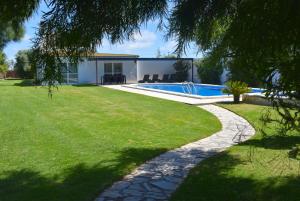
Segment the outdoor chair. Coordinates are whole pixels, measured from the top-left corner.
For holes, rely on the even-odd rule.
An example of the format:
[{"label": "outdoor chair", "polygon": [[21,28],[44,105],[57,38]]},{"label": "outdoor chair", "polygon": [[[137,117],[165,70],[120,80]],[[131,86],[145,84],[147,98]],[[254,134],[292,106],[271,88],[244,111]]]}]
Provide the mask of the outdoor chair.
[{"label": "outdoor chair", "polygon": [[145,74],[143,78],[143,80],[140,80],[137,82],[142,83],[149,82],[150,81],[149,77],[150,79],[150,75],[149,74]]},{"label": "outdoor chair", "polygon": [[105,74],[104,76],[103,74],[103,84],[108,83],[112,83],[114,80],[113,75],[109,74]]},{"label": "outdoor chair", "polygon": [[123,83],[123,75],[121,74],[117,74],[113,75],[114,84],[115,83],[119,84]]},{"label": "outdoor chair", "polygon": [[170,77],[169,82],[175,82],[176,80],[176,74],[171,74]]},{"label": "outdoor chair", "polygon": [[159,75],[158,74],[154,74],[152,78],[153,79],[148,82],[154,83],[155,82],[159,82],[160,80],[159,79]]},{"label": "outdoor chair", "polygon": [[169,81],[169,74],[164,74],[162,80],[160,80],[160,82],[164,82],[165,83]]},{"label": "outdoor chair", "polygon": [[112,83],[119,84],[126,84],[126,76],[122,74],[116,74],[112,75],[110,74],[106,74],[102,76],[101,79],[101,84],[114,84]]}]

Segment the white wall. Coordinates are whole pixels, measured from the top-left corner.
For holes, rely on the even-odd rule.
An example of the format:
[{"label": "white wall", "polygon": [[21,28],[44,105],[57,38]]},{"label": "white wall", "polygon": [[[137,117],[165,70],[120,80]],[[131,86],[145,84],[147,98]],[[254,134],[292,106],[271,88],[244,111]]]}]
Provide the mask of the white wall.
[{"label": "white wall", "polygon": [[[193,74],[192,72],[192,68],[189,70],[189,72],[188,81],[192,81],[193,80],[194,83],[200,83],[200,79],[198,75],[197,68],[194,64],[193,67]],[[192,61],[190,61],[191,65],[192,66]],[[192,75],[193,75],[193,79],[192,80]]]},{"label": "white wall", "polygon": [[228,69],[224,68],[223,71],[223,72],[220,77],[221,84],[223,84],[228,81],[230,72]]},{"label": "white wall", "polygon": [[[162,79],[164,73],[165,74],[174,74],[175,72],[173,65],[177,60],[176,59],[172,60],[168,59],[169,60],[164,60],[155,59],[151,60],[138,60],[137,63],[137,80],[142,80],[145,74],[149,74],[150,75],[150,79],[152,79],[153,74],[157,74],[159,75],[159,79]],[[195,82],[199,81],[196,68],[194,65],[194,82]],[[188,81],[192,81],[192,69],[190,69],[188,79]],[[189,61],[192,66],[192,61],[190,60],[186,60],[188,63]]]},{"label": "white wall", "polygon": [[[151,60],[100,60],[100,58],[97,62],[98,70],[98,82],[100,85],[101,78],[104,74],[104,63],[123,63],[123,74],[126,75],[127,83],[137,83],[138,80],[142,80],[145,74],[150,74],[151,78],[153,74],[159,74],[159,79],[162,79],[163,74],[174,74],[175,72],[173,65],[176,61],[176,59],[172,60],[168,59],[169,60],[159,60],[155,59]],[[96,61],[92,60],[85,59],[78,64],[78,84],[91,83],[96,83]],[[196,66],[194,66],[194,82],[199,82],[199,80]],[[192,71],[190,68],[189,72],[188,81],[192,81]],[[185,60],[191,64],[192,64],[192,60]]]},{"label": "white wall", "polygon": [[95,61],[90,61],[86,59],[84,59],[84,61],[79,63],[78,66],[78,83],[82,84],[83,83],[96,83],[96,65]]},{"label": "white wall", "polygon": [[[136,83],[137,77],[136,62],[133,60],[100,60],[100,58],[97,62],[98,70],[98,82],[100,85],[101,79],[101,78],[104,74],[104,63],[122,63],[123,65],[123,74],[126,75],[127,83]],[[79,64],[78,69],[78,77],[79,83],[96,83],[96,61],[93,61],[85,60]]]}]

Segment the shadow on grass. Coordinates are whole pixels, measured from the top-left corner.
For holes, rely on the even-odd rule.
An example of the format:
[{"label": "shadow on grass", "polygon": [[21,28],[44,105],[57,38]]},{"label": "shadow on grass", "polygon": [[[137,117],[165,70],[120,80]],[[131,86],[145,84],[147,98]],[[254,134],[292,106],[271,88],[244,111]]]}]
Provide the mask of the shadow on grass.
[{"label": "shadow on grass", "polygon": [[26,80],[20,80],[22,81],[12,84],[15,86],[27,87],[28,86],[35,86],[33,80],[29,79],[24,79]]},{"label": "shadow on grass", "polygon": [[132,171],[132,168],[145,162],[145,160],[153,158],[159,154],[166,151],[165,149],[128,149],[121,151],[119,157],[111,161],[102,161],[95,165],[89,166],[84,163],[80,163],[54,176],[48,176],[36,171],[29,169],[24,169],[6,172],[0,174],[0,200],[3,201],[41,201],[39,200],[48,201],[71,201],[94,200],[105,188],[110,186],[115,181],[122,179],[122,177]]},{"label": "shadow on grass", "polygon": [[235,169],[237,165],[244,165],[249,162],[241,160],[239,155],[230,155],[226,152],[208,159],[192,170],[188,177],[172,197],[171,201],[181,201],[185,200],[194,201],[252,201],[264,200],[273,201],[294,201],[299,199],[300,195],[300,177],[268,176],[259,179],[254,177],[246,172],[235,174],[229,173]]},{"label": "shadow on grass", "polygon": [[251,139],[239,145],[240,146],[250,146],[259,147],[267,149],[272,149],[276,150],[276,149],[280,150],[285,149],[290,149],[294,147],[295,145],[300,144],[300,136],[281,136],[276,135],[272,136],[267,136],[260,139]]},{"label": "shadow on grass", "polygon": [[71,86],[78,87],[96,87],[100,85],[92,84],[75,84]]},{"label": "shadow on grass", "polygon": [[[94,200],[104,189],[108,187],[115,181],[122,179],[122,177],[132,171],[132,168],[145,162],[145,160],[153,158],[159,154],[166,151],[165,149],[130,148],[121,151],[115,160],[102,161],[97,164],[91,166],[84,163],[79,163],[54,176],[48,176],[36,171],[29,169],[5,172],[0,180],[0,201],[41,201],[58,201],[62,200],[67,201],[71,201]],[[232,175],[228,173],[235,169],[237,165],[243,165],[249,162],[241,160],[240,155],[230,155],[225,152],[202,162],[202,164],[194,169],[180,188],[173,196],[173,200],[188,200],[233,201],[244,200],[242,201],[265,200],[283,200],[288,201],[297,200],[300,196],[300,177],[265,177],[268,179],[255,179],[250,175],[244,176]]]}]

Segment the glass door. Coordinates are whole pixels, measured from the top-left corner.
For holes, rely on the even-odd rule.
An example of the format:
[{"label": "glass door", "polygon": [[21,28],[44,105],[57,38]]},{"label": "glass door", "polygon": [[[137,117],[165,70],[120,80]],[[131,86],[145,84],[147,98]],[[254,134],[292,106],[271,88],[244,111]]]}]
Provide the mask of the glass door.
[{"label": "glass door", "polygon": [[73,83],[71,84],[78,83],[78,71],[77,64],[73,63],[69,63],[68,68],[68,83]]},{"label": "glass door", "polygon": [[112,75],[113,74],[112,63],[105,63],[104,66],[104,75]]},{"label": "glass door", "polygon": [[62,79],[62,83],[69,84],[73,84],[78,83],[78,68],[77,64],[73,63],[62,63],[61,68]]},{"label": "glass door", "polygon": [[122,63],[114,63],[114,73],[115,75],[119,75],[123,74],[123,68]]}]

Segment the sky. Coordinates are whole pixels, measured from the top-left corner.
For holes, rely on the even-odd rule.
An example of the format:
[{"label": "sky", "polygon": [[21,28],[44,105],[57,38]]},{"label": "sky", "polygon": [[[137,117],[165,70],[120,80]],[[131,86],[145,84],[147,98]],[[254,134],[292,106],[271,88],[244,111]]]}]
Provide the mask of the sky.
[{"label": "sky", "polygon": [[[142,26],[140,33],[134,33],[133,40],[125,41],[121,44],[110,44],[108,40],[104,40],[102,45],[97,50],[97,52],[106,53],[113,53],[136,54],[141,56],[139,57],[156,57],[159,49],[161,55],[171,54],[175,51],[176,42],[173,40],[166,41],[165,37],[165,32],[158,30],[157,27],[158,21],[151,21],[146,24]],[[43,3],[37,11],[25,24],[25,34],[23,38],[18,42],[11,42],[5,47],[4,51],[10,61],[15,58],[15,54],[20,50],[29,49],[32,45],[31,39],[34,38],[37,27],[43,13],[43,12],[47,11],[47,6]],[[182,57],[189,57],[196,58],[201,57],[201,53],[197,54],[197,49],[195,45],[191,44],[187,50],[185,55],[182,55]]]}]

